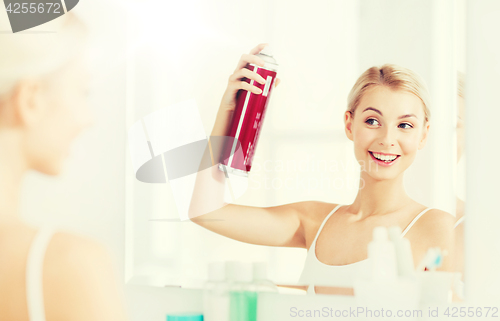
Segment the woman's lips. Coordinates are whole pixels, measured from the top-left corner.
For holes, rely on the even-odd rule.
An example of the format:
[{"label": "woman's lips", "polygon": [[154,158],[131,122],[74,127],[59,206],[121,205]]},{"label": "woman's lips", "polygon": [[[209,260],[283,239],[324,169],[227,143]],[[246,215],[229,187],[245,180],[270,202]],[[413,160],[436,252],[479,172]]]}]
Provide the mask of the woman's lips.
[{"label": "woman's lips", "polygon": [[394,160],[390,162],[386,162],[378,159],[374,157],[374,155],[369,150],[369,153],[373,161],[381,166],[386,166],[384,167],[392,166],[400,157],[400,155],[397,155],[397,156]]}]

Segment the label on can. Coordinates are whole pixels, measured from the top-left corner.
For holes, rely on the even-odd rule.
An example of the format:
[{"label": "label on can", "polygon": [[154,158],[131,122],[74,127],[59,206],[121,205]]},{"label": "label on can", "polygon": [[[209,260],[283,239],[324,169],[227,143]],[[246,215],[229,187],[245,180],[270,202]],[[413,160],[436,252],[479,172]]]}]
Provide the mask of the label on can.
[{"label": "label on can", "polygon": [[271,76],[267,76],[266,84],[265,85],[262,95],[265,97],[267,97],[271,83],[272,83],[272,79],[273,79]]}]

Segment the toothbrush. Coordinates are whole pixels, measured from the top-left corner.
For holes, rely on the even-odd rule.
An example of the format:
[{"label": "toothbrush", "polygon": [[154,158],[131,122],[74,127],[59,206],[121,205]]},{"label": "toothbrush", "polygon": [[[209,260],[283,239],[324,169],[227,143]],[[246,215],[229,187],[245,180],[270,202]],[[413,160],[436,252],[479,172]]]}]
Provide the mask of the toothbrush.
[{"label": "toothbrush", "polygon": [[443,256],[440,250],[438,248],[437,254],[434,260],[430,262],[430,264],[426,266],[428,270],[432,272],[436,271],[436,269],[442,265]]},{"label": "toothbrush", "polygon": [[424,257],[420,262],[417,267],[416,271],[422,271],[425,267],[429,270],[434,271],[439,267],[442,265],[443,254],[442,253],[440,249],[441,248],[436,247],[434,248],[429,248],[426,253]]}]

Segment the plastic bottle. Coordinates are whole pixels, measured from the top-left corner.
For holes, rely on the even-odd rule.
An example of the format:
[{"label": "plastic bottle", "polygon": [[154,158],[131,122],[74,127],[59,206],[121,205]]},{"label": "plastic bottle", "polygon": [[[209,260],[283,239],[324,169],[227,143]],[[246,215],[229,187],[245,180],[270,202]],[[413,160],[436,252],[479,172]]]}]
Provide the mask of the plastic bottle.
[{"label": "plastic bottle", "polygon": [[373,239],[368,246],[368,258],[370,259],[372,266],[372,279],[375,281],[394,281],[397,277],[397,264],[394,244],[388,239],[387,227],[379,226],[373,229]]},{"label": "plastic bottle", "polygon": [[259,292],[278,292],[278,287],[271,281],[267,277],[267,262],[253,262],[253,279],[252,283],[254,291]]},{"label": "plastic bottle", "polygon": [[226,283],[225,270],[225,266],[224,262],[211,262],[208,266],[208,280],[205,284],[204,289],[203,301],[204,321],[229,321],[229,293],[228,284]]},{"label": "plastic bottle", "polygon": [[393,226],[388,229],[389,236],[391,240],[394,244],[396,253],[398,275],[404,277],[415,277],[415,270],[412,252],[411,247],[409,240],[401,236],[401,229],[397,226]]},{"label": "plastic bottle", "polygon": [[[278,287],[271,281],[267,277],[267,266],[266,262],[253,262],[253,279],[251,289],[252,293],[249,294],[249,301],[251,313],[249,314],[252,316],[251,320],[254,321],[256,320],[258,304],[259,292],[278,292]],[[252,317],[255,316],[255,318]]]},{"label": "plastic bottle", "polygon": [[229,311],[230,321],[255,321],[256,317],[253,306],[254,306],[256,301],[255,292],[251,291],[252,271],[252,266],[250,263],[234,261],[228,261],[226,264],[226,278],[228,282],[230,302],[230,306]]}]

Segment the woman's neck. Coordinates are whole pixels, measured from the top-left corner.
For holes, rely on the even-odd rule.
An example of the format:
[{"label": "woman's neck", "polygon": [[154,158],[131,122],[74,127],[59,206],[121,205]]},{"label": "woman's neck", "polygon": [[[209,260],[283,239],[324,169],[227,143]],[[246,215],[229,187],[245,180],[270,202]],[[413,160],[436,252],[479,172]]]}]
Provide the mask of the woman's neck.
[{"label": "woman's neck", "polygon": [[19,205],[21,186],[24,175],[27,169],[26,161],[22,156],[20,143],[15,137],[2,132],[0,135],[0,222],[13,221],[19,220]]},{"label": "woman's neck", "polygon": [[394,179],[380,180],[375,180],[365,172],[361,172],[360,183],[358,193],[354,202],[350,206],[348,211],[357,215],[359,220],[361,220],[369,216],[384,214],[394,212],[413,202],[413,201],[406,193],[403,183],[403,173]]}]

